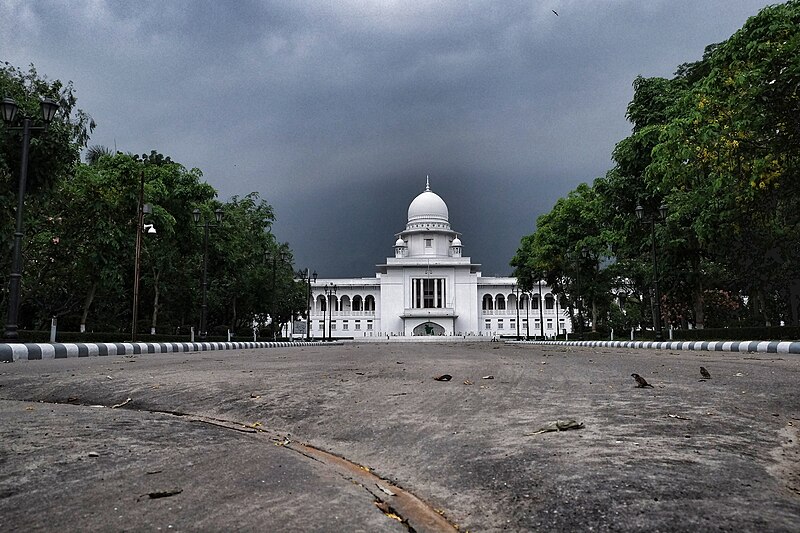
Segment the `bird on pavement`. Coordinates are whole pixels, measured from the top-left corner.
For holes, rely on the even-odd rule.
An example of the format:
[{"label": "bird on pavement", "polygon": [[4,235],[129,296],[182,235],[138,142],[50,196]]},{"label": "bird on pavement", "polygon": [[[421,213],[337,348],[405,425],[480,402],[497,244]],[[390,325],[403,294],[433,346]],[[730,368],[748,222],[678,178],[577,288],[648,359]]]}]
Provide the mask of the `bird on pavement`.
[{"label": "bird on pavement", "polygon": [[711,376],[707,369],[702,366],[701,365],[700,370],[701,376],[705,379],[711,379]]},{"label": "bird on pavement", "polygon": [[637,384],[636,387],[639,388],[655,388],[651,385],[642,377],[638,374],[634,373],[630,375],[635,379],[635,380]]},{"label": "bird on pavement", "polygon": [[448,374],[444,374],[433,378],[434,380],[441,381],[450,381],[452,378],[452,376]]}]

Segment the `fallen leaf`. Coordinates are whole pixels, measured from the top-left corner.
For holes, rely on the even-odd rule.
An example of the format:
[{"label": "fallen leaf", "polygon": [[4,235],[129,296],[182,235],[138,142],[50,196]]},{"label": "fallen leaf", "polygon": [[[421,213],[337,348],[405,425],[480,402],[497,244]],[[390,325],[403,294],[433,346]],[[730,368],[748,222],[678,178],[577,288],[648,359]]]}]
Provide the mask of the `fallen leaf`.
[{"label": "fallen leaf", "polygon": [[464,383],[464,385],[471,385],[474,383],[470,380],[466,380],[462,383]]},{"label": "fallen leaf", "polygon": [[129,397],[124,401],[122,403],[116,404],[111,407],[113,409],[125,406],[127,404],[133,400]]},{"label": "fallen leaf", "polygon": [[495,379],[493,375],[486,375],[488,376],[484,376],[480,379],[490,380]]}]

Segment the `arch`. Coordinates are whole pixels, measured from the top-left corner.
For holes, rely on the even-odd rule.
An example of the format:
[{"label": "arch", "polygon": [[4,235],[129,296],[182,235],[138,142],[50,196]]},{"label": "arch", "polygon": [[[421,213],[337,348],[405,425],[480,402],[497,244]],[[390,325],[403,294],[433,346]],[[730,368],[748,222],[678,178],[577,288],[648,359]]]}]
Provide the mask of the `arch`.
[{"label": "arch", "polygon": [[444,335],[445,331],[444,327],[434,322],[426,322],[415,327],[412,332],[412,335],[417,336],[429,336],[436,335],[434,336]]},{"label": "arch", "polygon": [[370,295],[367,295],[364,300],[364,310],[367,311],[375,311],[375,300],[374,296]]},{"label": "arch", "polygon": [[362,311],[363,309],[363,298],[359,295],[355,295],[352,300],[352,310],[355,311]]},{"label": "arch", "polygon": [[544,298],[545,302],[545,309],[549,310],[554,309],[555,299],[552,293],[547,293]]},{"label": "arch", "polygon": [[517,295],[511,294],[507,296],[507,304],[509,309],[514,309],[518,308],[518,300],[516,296]]},{"label": "arch", "polygon": [[505,310],[506,308],[506,300],[504,295],[500,294],[496,296],[496,309],[499,310]]},{"label": "arch", "polygon": [[528,295],[523,293],[520,297],[520,308],[521,310],[528,309],[530,306],[530,299]]},{"label": "arch", "polygon": [[535,297],[531,297],[531,309],[535,310],[539,310],[540,300],[540,295],[536,293]]},{"label": "arch", "polygon": [[486,294],[488,295],[484,295],[482,302],[482,309],[485,310],[492,310],[493,308],[493,299],[490,295]]},{"label": "arch", "polygon": [[318,297],[317,295],[315,307],[317,309],[321,312],[326,312],[327,308],[326,300],[324,295],[319,295]]},{"label": "arch", "polygon": [[350,310],[351,306],[351,301],[349,296],[348,295],[344,295],[340,298],[340,302],[339,300],[341,310],[346,311]]}]

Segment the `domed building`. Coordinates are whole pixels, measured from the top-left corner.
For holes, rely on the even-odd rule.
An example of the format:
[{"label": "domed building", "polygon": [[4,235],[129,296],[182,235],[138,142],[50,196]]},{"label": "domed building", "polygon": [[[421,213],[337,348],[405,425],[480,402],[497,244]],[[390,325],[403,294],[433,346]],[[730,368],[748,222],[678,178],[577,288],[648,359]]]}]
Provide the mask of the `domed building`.
[{"label": "domed building", "polygon": [[448,207],[444,200],[431,189],[428,179],[424,191],[410,202],[405,230],[395,235],[394,255],[379,266],[375,278],[335,279],[318,279],[311,285],[312,295],[310,333],[313,338],[387,338],[433,336],[466,336],[486,338],[505,336],[552,336],[570,330],[570,323],[554,296],[544,282],[531,293],[518,292],[515,277],[481,277],[480,266],[462,255],[463,248],[461,234],[450,228]]}]

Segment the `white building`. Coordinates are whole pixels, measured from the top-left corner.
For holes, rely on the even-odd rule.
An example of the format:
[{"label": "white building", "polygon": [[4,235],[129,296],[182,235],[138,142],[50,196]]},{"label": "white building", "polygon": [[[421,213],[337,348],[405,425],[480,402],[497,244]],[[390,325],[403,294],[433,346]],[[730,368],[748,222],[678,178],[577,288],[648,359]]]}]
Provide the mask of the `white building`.
[{"label": "white building", "polygon": [[310,329],[312,338],[342,338],[434,336],[476,336],[492,338],[498,336],[552,336],[572,329],[566,313],[559,309],[557,300],[543,281],[541,294],[537,286],[531,294],[516,289],[516,279],[511,277],[482,277],[479,265],[463,256],[461,234],[451,229],[447,204],[426,184],[425,190],[410,203],[406,228],[395,236],[394,255],[379,266],[375,278],[333,279],[318,279],[311,285],[312,295]]}]

